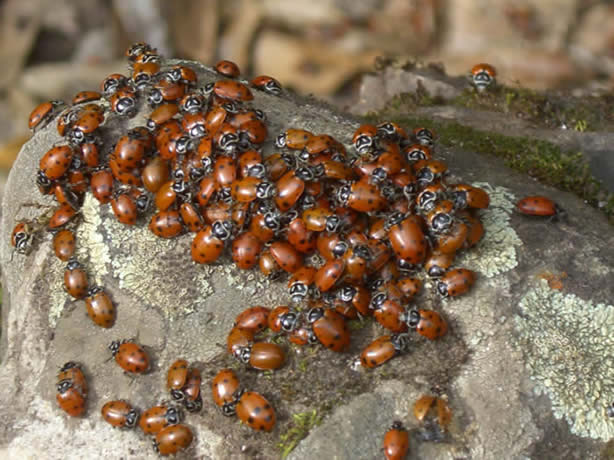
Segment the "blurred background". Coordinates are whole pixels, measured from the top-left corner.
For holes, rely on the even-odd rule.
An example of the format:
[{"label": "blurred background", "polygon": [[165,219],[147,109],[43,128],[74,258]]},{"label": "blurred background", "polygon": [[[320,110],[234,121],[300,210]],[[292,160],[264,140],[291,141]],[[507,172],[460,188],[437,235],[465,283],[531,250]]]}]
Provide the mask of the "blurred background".
[{"label": "blurred background", "polygon": [[210,65],[223,58],[236,61],[245,76],[268,74],[274,76],[285,86],[303,94],[313,94],[343,108],[351,107],[357,98],[362,74],[373,71],[376,57],[398,57],[442,64],[449,75],[465,74],[477,62],[488,62],[495,65],[504,84],[540,89],[550,88],[563,89],[589,88],[611,91],[614,81],[614,0],[160,0],[0,0],[0,176],[5,177],[22,143],[28,138],[27,117],[37,103],[52,99],[70,99],[78,90],[98,89],[101,80],[111,72],[127,72],[123,51],[133,42],[144,41],[154,45],[164,56],[194,59]]}]

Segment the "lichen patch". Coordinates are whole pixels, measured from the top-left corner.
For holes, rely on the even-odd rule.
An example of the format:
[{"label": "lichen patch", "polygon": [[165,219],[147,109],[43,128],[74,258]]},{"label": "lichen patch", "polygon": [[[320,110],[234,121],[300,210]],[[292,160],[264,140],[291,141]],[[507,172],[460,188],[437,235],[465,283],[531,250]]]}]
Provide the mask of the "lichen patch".
[{"label": "lichen patch", "polygon": [[547,280],[540,280],[539,284],[531,289],[521,300],[519,306],[522,314],[516,317],[516,327],[519,334],[518,344],[526,356],[526,365],[536,383],[536,392],[547,394],[551,401],[554,416],[559,419],[564,418],[570,426],[571,431],[575,434],[605,441],[614,437],[614,419],[607,417],[605,413],[606,406],[611,403],[614,395],[614,306],[586,301],[572,294],[564,294],[548,287]]},{"label": "lichen patch", "polygon": [[487,191],[490,197],[490,207],[481,214],[480,218],[484,226],[485,232],[483,238],[476,247],[469,251],[465,251],[459,258],[459,265],[481,273],[485,277],[492,278],[515,268],[518,263],[516,247],[522,245],[522,241],[510,225],[511,214],[514,208],[515,197],[506,187],[495,187],[485,182],[479,182],[471,184]]}]

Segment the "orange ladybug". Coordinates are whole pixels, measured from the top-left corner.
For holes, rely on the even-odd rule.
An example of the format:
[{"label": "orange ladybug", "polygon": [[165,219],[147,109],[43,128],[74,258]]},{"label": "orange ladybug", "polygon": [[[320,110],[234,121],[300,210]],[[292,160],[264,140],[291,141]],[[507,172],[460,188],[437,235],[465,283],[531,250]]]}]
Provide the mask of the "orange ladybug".
[{"label": "orange ladybug", "polygon": [[387,460],[404,460],[409,449],[409,436],[407,430],[405,429],[400,421],[395,421],[389,430],[385,433],[383,443],[384,454]]}]

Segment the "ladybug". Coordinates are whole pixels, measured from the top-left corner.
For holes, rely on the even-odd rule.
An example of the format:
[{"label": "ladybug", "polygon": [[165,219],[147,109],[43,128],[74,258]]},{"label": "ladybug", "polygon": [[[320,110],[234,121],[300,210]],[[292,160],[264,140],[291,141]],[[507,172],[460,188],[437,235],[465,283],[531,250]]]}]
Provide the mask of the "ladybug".
[{"label": "ladybug", "polygon": [[267,139],[268,129],[265,123],[258,119],[253,120],[249,120],[243,123],[237,128],[241,142],[243,142],[247,147],[256,146],[263,143]]},{"label": "ladybug", "polygon": [[235,352],[235,357],[244,364],[248,364],[253,368],[261,370],[274,370],[282,367],[285,361],[285,354],[282,348],[278,345],[274,343],[262,342],[257,342],[247,346],[237,348]]},{"label": "ladybug", "polygon": [[388,121],[377,125],[377,135],[382,138],[391,138],[397,141],[408,138],[406,131],[399,125],[394,122]]},{"label": "ladybug", "polygon": [[496,79],[496,69],[492,65],[485,63],[480,63],[473,66],[471,70],[471,75],[472,81],[477,90],[481,92],[491,85],[495,83]]},{"label": "ladybug", "polygon": [[142,42],[138,42],[133,44],[128,48],[127,48],[125,52],[125,56],[127,57],[130,62],[134,62],[138,57],[146,53],[156,52],[156,49],[151,47],[149,44]]},{"label": "ladybug", "polygon": [[421,335],[429,339],[434,340],[445,335],[448,329],[447,324],[440,314],[432,310],[416,309],[409,310],[407,317],[407,325],[411,328],[415,330]]},{"label": "ladybug", "polygon": [[235,414],[237,394],[239,393],[240,384],[235,372],[231,369],[226,368],[219,371],[212,380],[211,386],[213,399],[217,406],[221,408],[224,415],[231,416]]},{"label": "ladybug", "polygon": [[141,374],[147,372],[149,369],[149,357],[141,346],[133,342],[125,340],[119,341],[115,340],[109,346],[109,347],[118,365],[126,372],[134,374]]},{"label": "ladybug", "polygon": [[402,154],[406,160],[410,163],[416,162],[422,160],[430,160],[432,157],[431,149],[427,146],[422,144],[412,144],[402,149]]},{"label": "ladybug", "polygon": [[117,142],[113,153],[119,167],[125,171],[140,167],[147,151],[152,144],[152,138],[148,132],[143,130],[133,129],[125,135],[120,137]]},{"label": "ladybug", "polygon": [[102,98],[102,93],[95,91],[80,91],[73,97],[72,102],[73,105],[79,104],[87,102],[90,102],[98,100]]},{"label": "ladybug", "polygon": [[163,456],[172,455],[189,447],[193,440],[193,435],[191,430],[188,426],[181,424],[168,426],[157,433],[154,442],[154,451]]},{"label": "ladybug", "polygon": [[161,211],[153,215],[150,221],[149,228],[155,235],[164,238],[172,238],[182,233],[183,227],[179,212],[175,210],[169,210],[165,211]]},{"label": "ladybug", "polygon": [[136,224],[138,214],[137,213],[137,204],[133,197],[126,193],[119,193],[116,197],[111,200],[111,206],[114,214],[119,222],[126,225],[132,225]]},{"label": "ladybug", "polygon": [[[175,181],[169,180],[160,187],[156,193],[154,200],[157,209],[161,211],[166,211],[175,203],[177,196]],[[181,181],[177,185],[182,186]]]},{"label": "ladybug", "polygon": [[115,401],[110,401],[104,404],[101,409],[101,414],[104,420],[114,427],[123,428],[134,428],[139,418],[139,409],[133,408],[131,404],[123,400],[113,400]]},{"label": "ladybug", "polygon": [[452,201],[448,200],[444,200],[437,203],[427,215],[426,219],[430,229],[435,234],[439,234],[448,232],[455,222],[454,209],[454,205]]},{"label": "ladybug", "polygon": [[91,168],[95,168],[99,166],[99,152],[98,147],[95,143],[89,142],[81,144],[80,148],[83,159],[85,165]]},{"label": "ladybug", "polygon": [[285,241],[277,241],[272,243],[269,249],[271,255],[280,268],[290,273],[294,273],[303,266],[303,257],[296,251],[292,245]]},{"label": "ladybug", "polygon": [[290,222],[287,227],[287,232],[286,236],[289,243],[299,252],[303,254],[308,254],[314,251],[317,245],[317,235],[315,232],[308,230],[302,218],[297,217]]},{"label": "ladybug", "polygon": [[408,351],[410,343],[407,334],[399,334],[385,335],[378,338],[369,344],[362,352],[360,356],[360,361],[363,367],[372,368],[379,366],[399,355]]},{"label": "ladybug", "polygon": [[143,90],[150,85],[153,81],[156,75],[160,69],[160,62],[150,61],[148,62],[138,62],[133,65],[132,80],[135,87],[139,90]]},{"label": "ladybug", "polygon": [[188,371],[188,362],[183,359],[179,359],[172,363],[167,373],[167,390],[171,391],[174,390],[180,390],[185,384],[187,379]]},{"label": "ladybug", "polygon": [[326,347],[334,351],[339,352],[345,351],[348,347],[350,343],[350,334],[344,319],[342,315],[333,310],[316,307],[310,309],[307,314],[308,323],[311,323],[313,331],[319,341]]},{"label": "ladybug", "polygon": [[341,259],[334,259],[328,261],[318,269],[314,276],[314,282],[316,287],[322,292],[326,292],[333,288],[333,287],[341,278],[345,270],[345,262]]},{"label": "ladybug", "polygon": [[233,355],[236,355],[239,349],[249,346],[252,342],[256,332],[252,330],[247,329],[243,329],[236,326],[232,328],[227,337],[227,351]]},{"label": "ladybug", "polygon": [[482,238],[484,234],[484,227],[482,223],[479,218],[473,216],[466,212],[462,211],[458,213],[458,217],[464,221],[468,226],[468,231],[463,247],[465,249],[473,247],[479,243]]},{"label": "ladybug", "polygon": [[156,434],[166,427],[179,424],[182,418],[182,414],[180,409],[173,406],[164,405],[161,405],[152,407],[142,413],[139,422],[139,426],[145,434]]},{"label": "ladybug", "polygon": [[381,292],[373,296],[370,308],[374,309],[374,317],[383,327],[393,332],[398,333],[407,332],[407,326],[403,320],[404,319],[405,309],[396,299],[387,293]]},{"label": "ladybug", "polygon": [[86,409],[85,405],[86,397],[81,391],[79,387],[75,385],[71,379],[65,379],[58,382],[57,389],[56,399],[61,409],[69,415],[75,417],[83,415]]},{"label": "ladybug", "polygon": [[70,230],[64,229],[57,232],[54,236],[53,241],[53,245],[55,254],[60,260],[64,261],[68,261],[73,255],[75,251],[75,234]]},{"label": "ladybug", "polygon": [[236,414],[240,420],[254,430],[263,431],[271,431],[274,427],[276,420],[275,412],[272,406],[264,397],[257,393],[247,391],[241,395],[236,405]]},{"label": "ladybug", "polygon": [[67,265],[64,274],[64,286],[69,295],[77,299],[85,297],[88,287],[88,280],[87,275],[81,264],[76,260],[72,258]]},{"label": "ladybug", "polygon": [[18,222],[15,226],[12,232],[11,239],[11,243],[14,248],[21,254],[28,254],[33,246],[34,238],[34,231],[31,225],[27,222]]},{"label": "ladybug", "polygon": [[285,212],[294,206],[305,190],[305,183],[301,178],[297,177],[296,171],[289,171],[277,181],[276,185],[277,191],[274,199],[275,203],[281,212]]},{"label": "ladybug", "polygon": [[66,172],[71,164],[73,156],[73,151],[71,147],[67,145],[63,145],[54,147],[47,151],[40,161],[39,167],[43,174],[51,181],[61,178]]},{"label": "ladybug", "polygon": [[356,150],[359,155],[364,156],[372,152],[375,148],[376,139],[377,135],[377,127],[374,125],[366,124],[360,126],[355,132],[352,139],[352,142]]},{"label": "ladybug", "polygon": [[227,80],[219,80],[214,83],[205,86],[205,94],[207,91],[211,91],[217,96],[223,99],[228,99],[234,101],[248,101],[253,100],[253,95],[247,86],[237,81]]},{"label": "ladybug", "polygon": [[314,135],[310,132],[305,130],[299,129],[294,129],[290,128],[278,135],[275,141],[275,145],[279,148],[283,148],[286,147],[290,149],[297,150],[301,150],[305,147],[307,143]]},{"label": "ladybug", "polygon": [[421,280],[417,278],[409,277],[404,277],[397,280],[396,285],[402,293],[402,298],[403,302],[408,302],[414,298],[419,292],[421,288],[422,284]]},{"label": "ladybug", "polygon": [[369,316],[372,312],[369,308],[371,298],[371,294],[369,290],[363,286],[359,285],[354,286],[346,285],[337,292],[338,299],[343,302],[349,302],[362,316]]},{"label": "ladybug", "polygon": [[202,401],[200,393],[201,380],[202,382],[200,371],[196,368],[189,368],[186,381],[181,390],[184,396],[184,404],[187,410],[191,412],[196,412],[202,408]]},{"label": "ladybug", "polygon": [[280,83],[274,78],[266,75],[262,75],[254,78],[250,81],[250,85],[253,87],[273,95],[279,95],[282,91],[282,87]]},{"label": "ladybug", "polygon": [[298,324],[299,320],[299,315],[296,310],[292,310],[287,306],[277,306],[270,312],[268,320],[268,326],[273,332],[277,333],[282,331],[286,332],[290,332],[294,330]]},{"label": "ladybug", "polygon": [[420,144],[425,145],[430,147],[433,143],[435,138],[435,132],[431,129],[424,127],[418,127],[413,130],[413,134],[416,139]]},{"label": "ladybug", "polygon": [[167,102],[172,102],[180,100],[184,97],[186,89],[185,83],[181,82],[176,82],[166,79],[162,79],[157,82],[151,90],[148,99],[149,105],[155,106]]},{"label": "ladybug", "polygon": [[427,246],[427,241],[421,226],[413,215],[405,218],[402,214],[394,214],[385,225],[389,227],[388,236],[391,246],[397,257],[408,261],[412,264],[421,264],[424,260],[426,256]]},{"label": "ladybug", "polygon": [[113,195],[113,175],[109,170],[103,169],[94,172],[90,179],[90,187],[95,198],[102,204],[110,202]]},{"label": "ladybug", "polygon": [[448,253],[440,252],[436,250],[431,252],[428,256],[425,261],[424,268],[428,275],[432,278],[438,278],[444,275],[447,270],[451,267],[453,263],[455,258],[455,252]]},{"label": "ladybug", "polygon": [[106,293],[101,287],[93,286],[88,291],[85,300],[88,314],[94,323],[103,328],[110,328],[114,323],[116,315],[116,310],[114,304]]},{"label": "ladybug", "polygon": [[237,64],[231,61],[227,60],[220,60],[215,66],[215,70],[221,75],[230,78],[238,78],[240,74],[240,70]]},{"label": "ladybug", "polygon": [[232,258],[239,269],[249,269],[256,265],[262,248],[262,242],[250,231],[246,231],[236,237],[232,243]]},{"label": "ladybug", "polygon": [[148,118],[146,122],[146,127],[151,131],[155,131],[156,128],[173,118],[179,111],[179,106],[175,103],[164,103],[166,104],[159,105],[156,109],[152,111]]},{"label": "ladybug", "polygon": [[121,116],[133,117],[136,113],[137,97],[135,92],[128,87],[124,86],[113,93],[110,98],[111,110]]},{"label": "ladybug", "polygon": [[58,381],[66,380],[70,380],[75,387],[80,391],[84,398],[87,398],[88,390],[88,385],[84,374],[81,368],[80,364],[71,361],[65,363],[60,369],[58,376]]},{"label": "ladybug", "polygon": [[[75,144],[80,144],[86,142],[86,135],[94,132],[104,120],[104,116],[100,109],[94,109],[92,110],[84,110],[73,124],[69,137],[70,141]],[[99,106],[93,105],[94,108]]]},{"label": "ladybug", "polygon": [[177,65],[172,67],[167,73],[167,77],[172,81],[181,81],[190,86],[197,84],[198,78],[196,73],[191,67]]},{"label": "ladybug", "polygon": [[49,229],[56,229],[61,227],[65,225],[75,216],[77,211],[69,204],[66,204],[59,207],[54,213],[49,221],[48,226]]},{"label": "ladybug", "polygon": [[197,139],[203,137],[207,134],[205,123],[206,119],[204,114],[198,112],[196,113],[184,113],[182,120],[182,127],[189,137],[193,139]]},{"label": "ladybug", "polygon": [[466,184],[457,184],[448,187],[452,190],[454,205],[456,209],[472,208],[477,209],[487,209],[490,203],[490,198],[487,192],[483,189]]},{"label": "ladybug", "polygon": [[464,246],[469,231],[469,227],[462,221],[455,220],[448,232],[442,235],[439,235],[434,245],[434,250],[443,253],[457,253],[455,252]]},{"label": "ladybug", "polygon": [[382,210],[386,204],[386,200],[382,195],[377,186],[369,183],[367,179],[363,179],[352,183],[352,186],[344,186],[340,188],[338,194],[340,201],[356,211],[368,213]]},{"label": "ladybug", "polygon": [[288,283],[289,293],[294,303],[299,303],[309,295],[310,288],[313,284],[315,275],[317,271],[314,267],[309,267],[303,266],[293,274]]},{"label": "ladybug", "polygon": [[224,244],[225,240],[229,239],[231,235],[232,224],[228,221],[216,221],[213,224],[198,232],[193,240],[191,247],[191,254],[194,261],[201,264],[208,264],[216,261],[224,250]]},{"label": "ladybug", "polygon": [[63,101],[55,100],[44,102],[33,109],[28,118],[28,128],[34,132],[44,127],[53,119],[59,108],[65,105]]},{"label": "ladybug", "polygon": [[516,210],[525,215],[550,217],[557,218],[565,213],[555,202],[548,198],[543,196],[529,196],[519,200],[516,204]]},{"label": "ladybug", "polygon": [[180,205],[179,209],[182,221],[189,231],[194,233],[198,232],[202,229],[204,225],[201,217],[199,213],[191,203],[184,202]]},{"label": "ladybug", "polygon": [[66,135],[72,125],[78,117],[79,111],[75,108],[69,108],[62,112],[59,116],[57,120],[56,126],[58,134],[62,137]]},{"label": "ladybug", "polygon": [[268,319],[271,309],[263,306],[255,306],[246,309],[235,318],[234,327],[237,327],[241,329],[252,331],[254,334],[265,330],[268,325]]},{"label": "ladybug", "polygon": [[451,270],[445,273],[439,281],[437,285],[437,290],[442,297],[454,297],[466,293],[474,283],[477,277],[476,273],[467,269],[461,268]]},{"label": "ladybug", "polygon": [[110,75],[103,80],[101,84],[101,91],[106,97],[110,97],[120,89],[126,87],[128,80],[124,75],[115,73]]},{"label": "ladybug", "polygon": [[401,460],[405,459],[409,448],[409,434],[400,421],[395,421],[389,430],[384,435],[383,445],[384,453],[386,460]]},{"label": "ladybug", "polygon": [[156,193],[161,188],[163,184],[167,182],[170,174],[168,164],[167,162],[158,156],[157,156],[150,159],[142,170],[141,177],[145,189],[152,193]]}]

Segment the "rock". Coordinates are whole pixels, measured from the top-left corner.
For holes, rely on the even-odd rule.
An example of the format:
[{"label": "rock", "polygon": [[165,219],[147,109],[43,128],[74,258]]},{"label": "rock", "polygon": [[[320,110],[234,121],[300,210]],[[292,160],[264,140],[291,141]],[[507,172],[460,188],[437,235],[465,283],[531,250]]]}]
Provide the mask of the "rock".
[{"label": "rock", "polygon": [[[104,286],[117,306],[118,318],[111,330],[100,330],[86,316],[83,301],[70,301],[62,288],[62,266],[52,253],[50,235],[42,235],[28,257],[13,253],[9,236],[16,220],[43,216],[52,206],[51,200],[40,195],[33,181],[40,157],[58,138],[52,123],[24,146],[10,175],[3,199],[0,254],[3,291],[0,384],[5,390],[0,395],[5,414],[0,423],[0,457],[89,458],[156,458],[147,439],[138,432],[114,430],[97,414],[105,401],[124,397],[143,410],[166,398],[164,384],[168,365],[181,356],[202,372],[203,411],[185,418],[195,433],[195,445],[185,454],[189,458],[279,458],[281,447],[298,444],[291,458],[372,459],[381,455],[382,435],[393,420],[400,419],[410,429],[420,428],[410,411],[415,398],[435,387],[446,394],[454,415],[444,443],[427,442],[412,435],[411,458],[597,458],[606,441],[613,437],[614,419],[606,418],[605,407],[612,402],[612,345],[614,237],[606,218],[574,196],[544,187],[504,167],[500,161],[468,151],[437,147],[436,156],[447,162],[455,180],[477,184],[489,192],[492,206],[481,215],[487,232],[476,249],[462,256],[457,264],[478,271],[479,279],[468,296],[441,301],[429,279],[415,304],[441,311],[451,327],[448,336],[432,343],[412,335],[411,352],[377,369],[365,370],[354,362],[364,346],[383,333],[371,320],[356,324],[349,352],[340,354],[320,348],[288,348],[288,364],[272,374],[238,369],[243,386],[263,394],[276,409],[278,423],[272,434],[258,433],[220,414],[209,396],[209,381],[220,368],[238,365],[221,347],[237,313],[254,304],[272,306],[288,302],[284,281],[269,283],[253,272],[239,272],[225,259],[215,266],[195,266],[186,253],[192,238],[188,235],[162,242],[143,227],[128,228],[117,223],[108,209],[87,196],[77,233],[78,253],[92,279]],[[288,96],[274,97],[256,91],[254,105],[265,110],[271,125],[269,139],[287,127],[304,127],[318,133],[327,132],[347,144],[359,123],[316,101]],[[91,385],[86,417],[70,421],[57,409],[54,397],[57,368],[70,359],[81,362]],[[154,359],[150,373],[131,379],[109,360],[108,346],[110,340],[137,337]],[[568,213],[568,218],[559,222],[529,218],[513,213],[515,199],[528,194],[548,194]],[[546,273],[567,273],[558,291],[541,279]],[[102,136],[111,137],[122,123],[109,115]],[[313,423],[298,430],[295,422],[316,411]],[[215,78],[210,68],[198,67],[203,83]],[[144,123],[143,113],[129,121],[130,127]],[[270,140],[264,150],[272,151]]]}]

